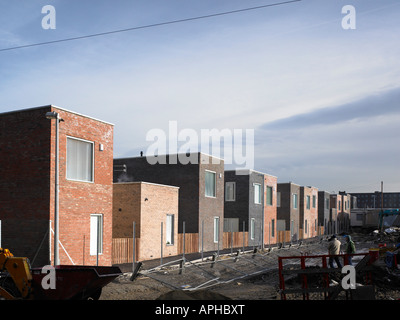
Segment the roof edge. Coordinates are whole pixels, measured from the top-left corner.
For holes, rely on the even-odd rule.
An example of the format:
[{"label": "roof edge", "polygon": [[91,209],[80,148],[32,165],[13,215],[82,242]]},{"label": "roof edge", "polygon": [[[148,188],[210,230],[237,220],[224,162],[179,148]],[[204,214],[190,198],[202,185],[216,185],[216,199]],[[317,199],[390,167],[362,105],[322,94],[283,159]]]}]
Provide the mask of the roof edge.
[{"label": "roof edge", "polygon": [[46,105],[35,107],[26,108],[0,113],[0,116],[5,115],[22,112],[32,111],[42,109],[49,108],[53,108],[66,112],[71,113],[76,115],[94,120],[100,122],[110,125],[115,126],[114,124],[106,121],[102,120],[86,115],[73,111],[51,104],[50,105]]}]

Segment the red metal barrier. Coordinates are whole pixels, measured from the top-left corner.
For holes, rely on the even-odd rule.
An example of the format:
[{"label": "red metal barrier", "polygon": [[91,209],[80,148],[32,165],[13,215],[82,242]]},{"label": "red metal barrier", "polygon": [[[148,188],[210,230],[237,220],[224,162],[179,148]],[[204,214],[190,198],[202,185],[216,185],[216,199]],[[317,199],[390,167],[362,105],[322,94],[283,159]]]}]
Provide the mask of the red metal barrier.
[{"label": "red metal barrier", "polygon": [[[330,281],[329,274],[335,272],[341,273],[341,268],[328,268],[327,258],[328,259],[335,256],[327,255],[303,255],[299,256],[282,256],[278,257],[279,277],[281,296],[281,300],[286,300],[286,294],[291,293],[302,293],[304,301],[309,299],[309,293],[314,292],[323,292],[325,299],[329,298],[329,293],[333,291],[333,287],[330,287]],[[285,282],[284,274],[294,274],[301,275],[302,282],[301,289],[286,289]],[[307,275],[310,275],[321,274],[323,279],[324,287],[322,288],[310,288]],[[343,265],[347,265],[349,256],[363,256],[363,258],[370,255],[369,265],[376,260],[372,256],[369,252],[367,253],[362,253],[347,255],[349,254],[341,254],[336,256],[343,260]],[[284,270],[283,260],[295,260],[297,264],[300,261],[300,269],[292,270]],[[306,259],[317,259],[317,263],[314,262],[312,266],[318,268],[312,269],[307,269]],[[366,285],[372,281],[370,273],[366,275],[365,279]],[[319,265],[318,260],[321,259]]]}]

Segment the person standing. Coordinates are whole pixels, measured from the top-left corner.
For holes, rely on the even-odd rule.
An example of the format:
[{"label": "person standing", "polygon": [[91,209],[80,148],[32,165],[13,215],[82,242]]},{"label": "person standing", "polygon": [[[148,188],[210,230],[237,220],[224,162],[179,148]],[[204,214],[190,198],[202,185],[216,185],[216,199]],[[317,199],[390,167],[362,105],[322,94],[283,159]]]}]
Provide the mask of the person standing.
[{"label": "person standing", "polygon": [[334,268],[333,261],[335,261],[337,265],[338,268],[342,268],[342,266],[341,264],[338,256],[340,252],[341,242],[337,239],[336,235],[332,235],[330,239],[328,240],[329,242],[328,248],[329,260],[329,266],[332,268]]},{"label": "person standing", "polygon": [[353,255],[356,251],[355,245],[350,235],[345,235],[346,243],[345,250],[345,254],[347,254],[348,262],[349,265],[352,265],[352,253]]}]

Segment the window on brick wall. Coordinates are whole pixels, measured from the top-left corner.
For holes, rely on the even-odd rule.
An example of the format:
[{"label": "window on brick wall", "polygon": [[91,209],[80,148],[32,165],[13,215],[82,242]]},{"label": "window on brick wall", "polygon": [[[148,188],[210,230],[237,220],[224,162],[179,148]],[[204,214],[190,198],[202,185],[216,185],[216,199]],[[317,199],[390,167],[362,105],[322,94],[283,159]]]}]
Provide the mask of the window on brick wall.
[{"label": "window on brick wall", "polygon": [[251,218],[250,225],[250,236],[251,240],[254,240],[255,238],[255,218]]},{"label": "window on brick wall", "polygon": [[298,207],[298,196],[297,194],[293,194],[293,209],[297,209]]},{"label": "window on brick wall", "polygon": [[281,193],[279,192],[277,192],[277,207],[280,207],[281,205]]},{"label": "window on brick wall", "polygon": [[312,204],[313,208],[316,208],[316,201],[317,203],[316,197],[317,196],[313,195],[313,206]]},{"label": "window on brick wall", "polygon": [[218,217],[214,217],[214,243],[218,243],[219,241],[219,226],[220,218]]},{"label": "window on brick wall", "polygon": [[273,202],[273,188],[271,186],[267,186],[266,204],[272,206]]},{"label": "window on brick wall", "polygon": [[253,184],[254,190],[254,203],[257,204],[261,204],[261,184],[257,184],[255,183]]},{"label": "window on brick wall", "polygon": [[307,196],[306,199],[306,208],[309,209],[310,209],[310,196]]},{"label": "window on brick wall", "polygon": [[167,215],[166,224],[166,244],[169,245],[173,245],[174,243],[174,215],[170,214]]},{"label": "window on brick wall", "polygon": [[67,179],[80,181],[93,182],[93,170],[94,166],[93,163],[94,162],[93,149],[94,144],[91,142],[79,139],[68,137],[67,140]]},{"label": "window on brick wall", "polygon": [[271,237],[275,237],[275,219],[272,219],[271,224]]},{"label": "window on brick wall", "polygon": [[236,187],[235,182],[226,182],[225,187],[225,201],[235,201],[235,199]]},{"label": "window on brick wall", "polygon": [[102,254],[103,250],[103,216],[100,214],[92,214],[90,217],[90,255],[93,255]]},{"label": "window on brick wall", "polygon": [[205,196],[208,197],[216,197],[216,173],[211,171],[207,171],[206,169],[205,174]]}]

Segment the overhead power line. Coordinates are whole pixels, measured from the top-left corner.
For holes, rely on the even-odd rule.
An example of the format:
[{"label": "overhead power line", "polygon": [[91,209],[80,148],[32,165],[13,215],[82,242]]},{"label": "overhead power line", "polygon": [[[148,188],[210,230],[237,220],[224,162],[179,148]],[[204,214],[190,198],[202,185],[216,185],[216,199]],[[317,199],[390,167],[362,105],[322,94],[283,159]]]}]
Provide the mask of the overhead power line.
[{"label": "overhead power line", "polygon": [[289,4],[302,1],[303,0],[292,0],[282,2],[247,8],[235,10],[212,14],[201,16],[169,21],[146,25],[123,29],[93,34],[76,37],[62,39],[19,46],[0,49],[0,52],[13,50],[32,47],[39,46],[47,45],[56,43],[65,42],[84,39],[102,36],[125,32],[148,28],[156,27],[173,24],[181,23],[190,21],[210,18],[220,16],[238,13],[253,10],[263,9],[264,8],[282,5]]}]

